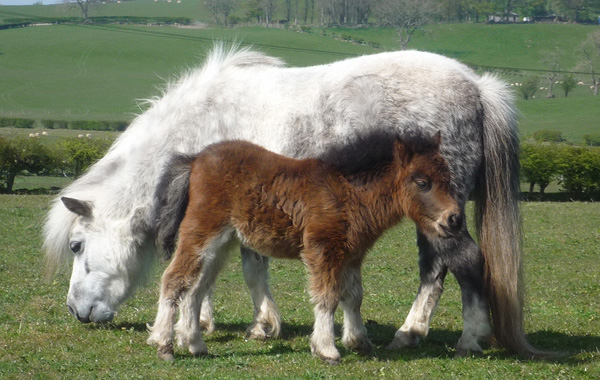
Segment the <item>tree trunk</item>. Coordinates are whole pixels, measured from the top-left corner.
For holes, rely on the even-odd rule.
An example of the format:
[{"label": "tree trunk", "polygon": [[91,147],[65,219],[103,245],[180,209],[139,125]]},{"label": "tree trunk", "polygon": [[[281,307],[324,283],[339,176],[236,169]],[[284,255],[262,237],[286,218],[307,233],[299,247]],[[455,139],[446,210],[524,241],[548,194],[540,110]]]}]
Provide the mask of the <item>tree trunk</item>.
[{"label": "tree trunk", "polygon": [[6,191],[8,194],[12,194],[13,192],[14,181],[16,177],[17,173],[15,172],[9,171],[9,172],[6,179]]}]

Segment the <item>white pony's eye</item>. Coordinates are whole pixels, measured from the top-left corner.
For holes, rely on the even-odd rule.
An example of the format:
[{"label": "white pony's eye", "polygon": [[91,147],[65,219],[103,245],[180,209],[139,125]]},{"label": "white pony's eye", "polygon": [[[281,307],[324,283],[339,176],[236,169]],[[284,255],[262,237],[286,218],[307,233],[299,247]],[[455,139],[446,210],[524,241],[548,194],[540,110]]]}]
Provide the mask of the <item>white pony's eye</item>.
[{"label": "white pony's eye", "polygon": [[71,242],[70,243],[70,248],[71,250],[74,254],[78,254],[81,250],[83,245],[81,241],[73,241]]}]

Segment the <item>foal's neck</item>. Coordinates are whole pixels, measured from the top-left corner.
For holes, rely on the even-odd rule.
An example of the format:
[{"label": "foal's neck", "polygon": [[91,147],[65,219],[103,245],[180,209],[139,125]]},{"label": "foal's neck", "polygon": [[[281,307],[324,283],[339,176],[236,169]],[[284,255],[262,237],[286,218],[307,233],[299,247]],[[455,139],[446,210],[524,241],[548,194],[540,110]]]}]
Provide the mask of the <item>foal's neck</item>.
[{"label": "foal's neck", "polygon": [[398,187],[396,179],[395,171],[403,170],[396,165],[388,165],[375,175],[371,173],[360,178],[356,178],[350,181],[352,189],[348,203],[350,208],[352,229],[358,235],[354,237],[364,242],[361,244],[371,245],[386,230],[399,223],[404,215],[404,211],[400,202],[403,196],[403,189]]}]

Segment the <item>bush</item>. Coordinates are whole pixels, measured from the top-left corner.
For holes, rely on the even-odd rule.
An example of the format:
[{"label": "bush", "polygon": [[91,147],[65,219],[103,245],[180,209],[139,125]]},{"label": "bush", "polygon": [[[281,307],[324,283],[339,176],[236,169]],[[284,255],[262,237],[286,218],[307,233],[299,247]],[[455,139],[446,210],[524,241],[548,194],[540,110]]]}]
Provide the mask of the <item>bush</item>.
[{"label": "bush", "polygon": [[587,146],[600,146],[600,134],[585,134],[583,137],[585,141]]},{"label": "bush", "polygon": [[535,141],[542,142],[564,142],[565,140],[562,136],[562,132],[558,131],[543,130],[539,130],[534,132],[533,136],[532,136]]},{"label": "bush", "polygon": [[56,157],[49,148],[41,144],[40,139],[32,138],[21,137],[9,139],[0,138],[0,183],[4,192],[11,193],[13,188],[14,180],[19,173],[26,171],[32,174],[46,174],[55,170],[57,162]]},{"label": "bush", "polygon": [[600,195],[600,148],[595,148],[570,147],[567,149],[563,149],[563,153],[561,158],[560,171],[561,178],[559,182],[563,190],[567,192],[572,199],[597,199]]},{"label": "bush", "polygon": [[535,144],[527,144],[522,146],[521,155],[521,173],[524,181],[528,182],[530,186],[529,191],[532,194],[536,183],[540,188],[540,194],[544,194],[545,188],[554,180],[558,177],[560,166],[560,155],[555,146]]},{"label": "bush", "polygon": [[562,191],[566,192],[571,199],[580,200],[600,199],[600,148],[578,147],[550,144],[530,144],[523,144],[520,158],[522,179],[530,184],[530,194],[537,183],[540,187],[540,194],[543,194],[546,187],[551,182],[557,179]]},{"label": "bush", "polygon": [[33,128],[35,124],[35,120],[29,119],[16,118],[12,118],[0,117],[0,127],[24,128]]},{"label": "bush", "polygon": [[67,138],[55,149],[61,150],[63,158],[62,162],[63,170],[68,174],[78,176],[86,170],[90,166],[98,160],[103,157],[112,143],[112,141],[107,139],[73,138]]}]

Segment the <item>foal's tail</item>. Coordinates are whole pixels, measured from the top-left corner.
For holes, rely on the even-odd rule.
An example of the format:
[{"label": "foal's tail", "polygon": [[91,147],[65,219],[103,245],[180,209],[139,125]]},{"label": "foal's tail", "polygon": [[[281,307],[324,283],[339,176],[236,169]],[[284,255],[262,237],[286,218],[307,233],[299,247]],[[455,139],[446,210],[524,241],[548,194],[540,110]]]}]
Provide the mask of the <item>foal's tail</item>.
[{"label": "foal's tail", "polygon": [[195,156],[177,155],[172,158],[167,165],[156,189],[154,197],[154,207],[155,237],[155,245],[164,251],[164,260],[170,259],[175,247],[179,227],[184,217],[188,202],[188,193],[191,165]]},{"label": "foal's tail", "polygon": [[484,75],[479,81],[479,85],[483,110],[483,140],[484,162],[478,178],[475,216],[480,246],[485,260],[485,284],[491,311],[493,328],[496,340],[502,347],[526,358],[547,358],[554,355],[536,349],[527,340],[523,325],[524,283],[522,272],[522,243],[521,220],[519,202],[520,187],[519,140],[516,119],[516,112],[510,90],[500,81],[489,75]]}]

